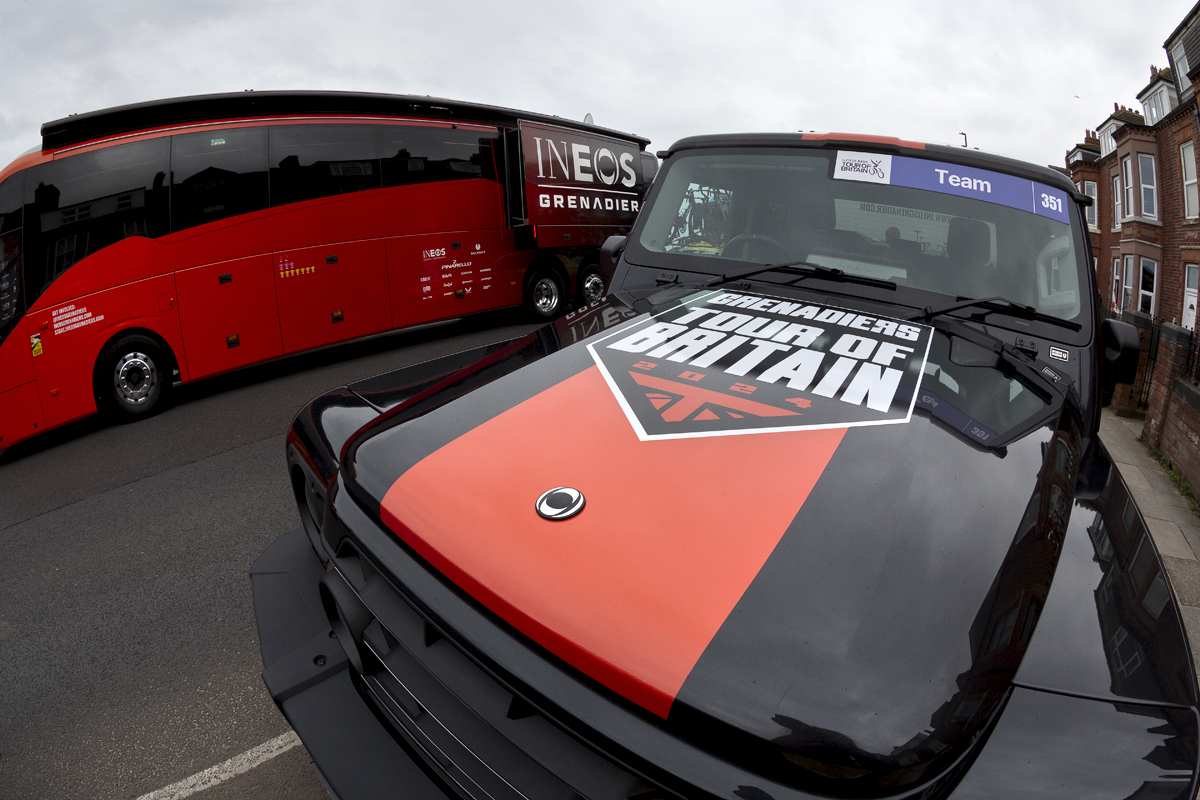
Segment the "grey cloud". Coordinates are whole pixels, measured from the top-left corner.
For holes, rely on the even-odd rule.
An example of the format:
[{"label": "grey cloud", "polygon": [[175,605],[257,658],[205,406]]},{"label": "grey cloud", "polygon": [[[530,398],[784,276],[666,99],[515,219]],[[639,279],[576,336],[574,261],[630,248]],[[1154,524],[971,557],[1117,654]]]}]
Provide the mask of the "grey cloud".
[{"label": "grey cloud", "polygon": [[1149,63],[1166,64],[1161,44],[1190,8],[1190,0],[1171,0],[1143,8],[1134,27],[1116,3],[1084,2],[984,4],[949,2],[553,2],[195,2],[0,0],[0,161],[37,144],[40,123],[73,113],[163,97],[247,89],[331,89],[427,94],[535,110],[576,119],[591,111],[598,123],[647,135],[658,149],[685,135],[738,130],[835,130],[869,132],[954,144],[965,129],[973,146],[1040,163],[1060,163],[1065,150],[1109,114],[1114,100],[1130,106],[1148,78]]}]

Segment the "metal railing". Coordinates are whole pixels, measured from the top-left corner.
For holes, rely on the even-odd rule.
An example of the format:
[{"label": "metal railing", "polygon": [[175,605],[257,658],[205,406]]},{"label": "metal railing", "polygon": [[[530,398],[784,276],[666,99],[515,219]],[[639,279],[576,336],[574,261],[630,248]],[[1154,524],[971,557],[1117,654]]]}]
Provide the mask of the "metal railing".
[{"label": "metal railing", "polygon": [[1140,377],[1140,383],[1136,388],[1135,395],[1137,399],[1136,407],[1139,412],[1145,412],[1148,407],[1150,393],[1153,383],[1153,376],[1158,354],[1163,320],[1155,317],[1149,330],[1149,342],[1145,366]]},{"label": "metal railing", "polygon": [[1180,375],[1189,380],[1195,385],[1200,386],[1200,339],[1194,329],[1189,337],[1187,358]]}]

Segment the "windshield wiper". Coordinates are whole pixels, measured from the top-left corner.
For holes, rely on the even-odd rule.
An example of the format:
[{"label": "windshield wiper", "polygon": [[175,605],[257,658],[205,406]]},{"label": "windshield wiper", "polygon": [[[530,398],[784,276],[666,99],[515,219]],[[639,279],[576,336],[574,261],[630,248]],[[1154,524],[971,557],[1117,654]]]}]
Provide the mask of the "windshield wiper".
[{"label": "windshield wiper", "polygon": [[799,276],[793,280],[785,282],[785,285],[792,285],[806,279],[815,278],[839,282],[848,282],[879,287],[890,290],[896,290],[895,282],[845,272],[840,269],[828,267],[801,260],[795,261],[755,266],[725,273],[701,284],[705,287],[720,286],[744,278],[770,271],[778,271]]},{"label": "windshield wiper", "polygon": [[920,313],[908,317],[909,321],[928,321],[956,310],[977,307],[992,313],[1002,313],[1015,317],[1043,322],[1076,331],[1082,328],[1080,324],[1038,312],[1034,307],[1019,303],[1000,296],[976,299],[966,298],[957,302],[935,308],[927,305]]},{"label": "windshield wiper", "polygon": [[751,267],[730,271],[693,284],[680,281],[677,273],[661,273],[655,279],[657,286],[666,286],[646,299],[652,305],[657,305],[668,299],[680,289],[695,290],[726,285],[735,281],[769,271],[778,271],[798,276],[780,285],[791,285],[810,278],[872,286],[894,291],[897,287],[894,282],[855,274],[805,261],[793,261],[774,264],[756,264]]}]

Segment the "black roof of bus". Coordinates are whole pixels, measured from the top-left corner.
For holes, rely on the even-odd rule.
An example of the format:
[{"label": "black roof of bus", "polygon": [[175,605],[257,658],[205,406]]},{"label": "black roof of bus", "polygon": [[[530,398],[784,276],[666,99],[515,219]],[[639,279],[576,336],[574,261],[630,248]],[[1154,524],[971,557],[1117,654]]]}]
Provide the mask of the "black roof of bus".
[{"label": "black roof of bus", "polygon": [[520,119],[565,127],[638,142],[643,148],[650,140],[635,135],[558,117],[493,106],[429,97],[353,92],[321,91],[247,91],[163,99],[87,112],[48,122],[41,126],[43,151],[148,129],[242,118],[282,115],[335,114],[430,117],[454,122],[514,125]]},{"label": "black roof of bus", "polygon": [[677,141],[666,151],[659,151],[660,157],[684,150],[726,147],[798,147],[863,150],[899,154],[913,157],[938,159],[989,170],[1004,172],[1062,188],[1078,199],[1082,197],[1067,177],[1051,168],[981,151],[948,145],[908,143],[889,137],[876,137],[834,133],[817,135],[797,133],[744,133],[690,136]]}]

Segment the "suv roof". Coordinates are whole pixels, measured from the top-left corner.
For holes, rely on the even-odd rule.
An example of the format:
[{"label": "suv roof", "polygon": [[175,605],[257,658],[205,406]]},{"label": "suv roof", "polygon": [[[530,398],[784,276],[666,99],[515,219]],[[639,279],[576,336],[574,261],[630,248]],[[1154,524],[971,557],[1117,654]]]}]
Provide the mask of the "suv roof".
[{"label": "suv roof", "polygon": [[660,158],[684,150],[720,147],[764,147],[861,149],[902,154],[913,157],[946,159],[969,166],[1001,171],[1062,188],[1075,197],[1080,196],[1072,182],[1066,177],[1053,169],[1007,157],[960,147],[902,140],[895,137],[842,133],[737,133],[693,136],[678,140],[667,150],[658,152]]}]

